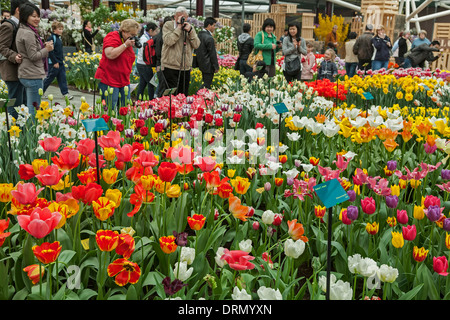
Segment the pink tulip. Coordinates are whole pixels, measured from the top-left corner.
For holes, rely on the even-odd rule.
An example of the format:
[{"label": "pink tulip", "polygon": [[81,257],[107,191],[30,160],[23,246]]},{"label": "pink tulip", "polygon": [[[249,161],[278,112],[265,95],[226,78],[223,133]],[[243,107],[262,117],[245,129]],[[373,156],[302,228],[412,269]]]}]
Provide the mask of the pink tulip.
[{"label": "pink tulip", "polygon": [[368,214],[372,214],[376,211],[376,207],[375,200],[371,197],[367,197],[361,200],[361,206],[364,213]]},{"label": "pink tulip", "polygon": [[445,276],[449,275],[448,274],[447,270],[448,268],[448,261],[446,257],[445,256],[441,256],[439,257],[433,257],[433,267],[434,271],[440,275]]},{"label": "pink tulip", "polygon": [[159,160],[157,159],[152,151],[141,150],[139,153],[139,156],[134,161],[143,167],[152,167],[156,166],[159,162]]},{"label": "pink tulip", "polygon": [[11,194],[20,204],[25,205],[32,204],[36,201],[37,197],[39,194],[44,188],[45,187],[39,188],[41,189],[36,190],[36,186],[32,183],[19,183],[16,190],[11,190]]},{"label": "pink tulip", "polygon": [[38,207],[32,211],[30,215],[18,215],[17,218],[19,225],[31,235],[35,238],[40,239],[44,237],[50,233],[58,224],[62,216],[59,212],[51,212],[47,207],[43,209]]},{"label": "pink tulip", "polygon": [[333,163],[335,163],[338,169],[345,170],[347,167],[350,161],[350,160],[345,161],[344,157],[342,155],[338,154],[337,156],[337,160],[333,161]]},{"label": "pink tulip", "polygon": [[415,225],[409,225],[405,227],[402,227],[402,231],[403,237],[405,240],[412,241],[415,239],[417,233]]},{"label": "pink tulip", "polygon": [[89,156],[94,150],[95,146],[95,141],[91,139],[83,139],[76,143],[77,145],[77,149],[81,154],[85,156]]},{"label": "pink tulip", "polygon": [[255,265],[248,261],[255,259],[255,257],[249,255],[249,253],[244,251],[238,250],[232,250],[224,249],[224,253],[221,258],[221,259],[226,261],[231,268],[235,270],[247,270],[254,269]]},{"label": "pink tulip", "polygon": [[100,136],[98,139],[98,144],[103,148],[109,148],[107,147],[118,148],[120,145],[121,140],[120,133],[121,132],[115,131],[109,131],[107,135]]},{"label": "pink tulip", "polygon": [[[89,155],[88,165],[89,164],[92,168],[97,168],[96,155],[97,154],[93,153]],[[106,166],[106,162],[103,155],[99,155],[99,167],[102,168]]]},{"label": "pink tulip", "polygon": [[115,150],[115,154],[117,158],[117,161],[122,162],[127,162],[131,161],[132,157],[134,153],[133,151],[133,147],[129,144],[126,144],[121,147],[119,147]]},{"label": "pink tulip", "polygon": [[407,224],[408,222],[408,215],[406,210],[397,210],[397,221],[401,224]]},{"label": "pink tulip", "polygon": [[50,152],[56,152],[61,144],[61,138],[57,137],[48,137],[50,138],[46,138],[43,140],[38,141],[39,143],[45,151]]},{"label": "pink tulip", "polygon": [[80,153],[78,150],[66,147],[59,154],[59,158],[55,156],[52,160],[60,169],[69,170],[75,168],[79,165],[80,157]]},{"label": "pink tulip", "polygon": [[216,163],[214,159],[210,157],[202,157],[204,158],[198,157],[200,158],[197,158],[194,164],[196,167],[200,168],[202,172],[208,172],[214,169],[216,165]]},{"label": "pink tulip", "polygon": [[54,164],[46,167],[41,166],[40,171],[40,172],[36,177],[40,182],[42,185],[47,186],[52,186],[58,184],[62,177],[67,171],[65,170],[60,172],[58,166]]}]

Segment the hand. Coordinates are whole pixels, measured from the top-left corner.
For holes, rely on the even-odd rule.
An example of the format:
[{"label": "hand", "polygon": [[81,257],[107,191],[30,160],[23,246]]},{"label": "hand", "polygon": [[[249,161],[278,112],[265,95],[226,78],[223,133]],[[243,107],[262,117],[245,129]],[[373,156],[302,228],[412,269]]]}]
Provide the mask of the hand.
[{"label": "hand", "polygon": [[190,32],[192,29],[192,27],[189,23],[185,22],[182,28],[184,31]]},{"label": "hand", "polygon": [[52,66],[55,68],[59,69],[59,63],[56,63]]},{"label": "hand", "polygon": [[98,25],[97,30],[101,30],[101,27],[99,26]]},{"label": "hand", "polygon": [[127,48],[134,45],[135,44],[135,40],[133,39],[134,40],[130,39],[127,39],[124,44],[125,44]]},{"label": "hand", "polygon": [[17,54],[15,57],[15,60],[17,64],[20,64],[22,62],[22,58],[21,54]]},{"label": "hand", "polygon": [[52,41],[45,42],[45,47],[49,52],[54,50],[53,41],[51,40]]},{"label": "hand", "polygon": [[276,44],[272,44],[272,49],[274,49],[278,46]]},{"label": "hand", "polygon": [[159,66],[158,67],[157,65],[156,70],[158,73],[161,69],[161,67]]}]

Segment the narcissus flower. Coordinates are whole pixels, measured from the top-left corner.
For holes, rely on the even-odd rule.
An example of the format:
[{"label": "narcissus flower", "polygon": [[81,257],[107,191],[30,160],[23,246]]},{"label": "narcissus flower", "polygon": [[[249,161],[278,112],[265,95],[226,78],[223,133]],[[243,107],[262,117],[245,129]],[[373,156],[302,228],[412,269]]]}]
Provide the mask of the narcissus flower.
[{"label": "narcissus flower", "polygon": [[173,236],[164,236],[159,238],[160,247],[164,253],[169,254],[177,250],[177,245],[174,240],[177,239]]},{"label": "narcissus flower", "polygon": [[188,215],[187,220],[189,225],[192,230],[198,230],[202,229],[205,223],[206,219],[206,217],[201,214],[193,214],[192,217],[189,217]]},{"label": "narcissus flower", "polygon": [[114,250],[117,246],[119,241],[119,234],[117,231],[107,230],[98,230],[96,234],[96,241],[98,246],[101,251],[110,251]]},{"label": "narcissus flower", "polygon": [[109,277],[115,277],[115,283],[120,286],[124,286],[129,283],[134,284],[138,282],[141,274],[141,270],[139,266],[135,263],[128,260],[124,258],[119,258],[114,261],[108,265],[107,271]]},{"label": "narcissus flower", "polygon": [[44,267],[37,264],[32,264],[34,265],[30,265],[24,268],[23,271],[27,273],[28,278],[31,280],[33,285],[37,284],[44,275],[45,271],[45,269]]},{"label": "narcissus flower", "polygon": [[35,256],[41,263],[46,264],[52,263],[56,261],[61,251],[62,247],[59,241],[52,242],[54,243],[45,242],[39,246],[36,245],[32,247],[32,250]]}]

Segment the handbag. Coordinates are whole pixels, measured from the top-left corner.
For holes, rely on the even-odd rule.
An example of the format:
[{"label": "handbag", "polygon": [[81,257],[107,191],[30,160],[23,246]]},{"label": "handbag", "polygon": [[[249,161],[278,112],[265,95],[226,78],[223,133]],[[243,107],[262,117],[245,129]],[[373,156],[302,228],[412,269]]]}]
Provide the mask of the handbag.
[{"label": "handbag", "polygon": [[87,44],[89,44],[91,46],[92,52],[95,52],[96,46],[93,40],[92,43],[89,42],[84,35],[83,33],[83,37]]},{"label": "handbag", "polygon": [[[263,59],[263,57],[262,50],[259,50],[258,53],[255,54],[256,49],[254,49],[249,55],[247,60],[247,64],[251,67],[253,67],[253,66],[256,62],[264,60]],[[264,43],[264,32],[262,32],[262,43]]]},{"label": "handbag", "polygon": [[285,71],[287,75],[292,76],[296,75],[300,72],[301,68],[301,62],[298,56],[295,59],[288,61],[285,60]]}]

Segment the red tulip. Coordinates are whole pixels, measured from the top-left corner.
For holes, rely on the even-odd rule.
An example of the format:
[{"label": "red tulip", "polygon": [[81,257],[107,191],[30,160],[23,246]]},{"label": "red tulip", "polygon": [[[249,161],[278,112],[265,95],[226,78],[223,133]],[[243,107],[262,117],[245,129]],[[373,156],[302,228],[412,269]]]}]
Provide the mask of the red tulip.
[{"label": "red tulip", "polygon": [[124,286],[129,283],[134,284],[138,282],[141,274],[141,270],[137,264],[128,260],[124,258],[119,258],[109,264],[108,269],[107,267],[108,276],[113,277],[115,276],[115,283],[119,286]]},{"label": "red tulip", "polygon": [[40,239],[44,237],[50,233],[58,224],[62,216],[59,212],[51,212],[49,208],[43,208],[37,207],[28,215],[17,215],[17,219],[20,226],[35,238]]},{"label": "red tulip", "polygon": [[[32,282],[33,285],[37,284],[43,276],[44,275],[45,269],[44,267],[37,264],[32,264],[34,265],[30,265],[24,268],[23,271],[27,273],[27,275]],[[39,271],[40,269],[40,273]]]},{"label": "red tulip", "polygon": [[115,154],[117,158],[117,161],[123,162],[127,162],[131,161],[134,153],[133,147],[129,144],[125,144],[121,147],[119,147],[115,150]]},{"label": "red tulip", "polygon": [[201,158],[197,158],[195,163],[194,164],[194,165],[202,170],[202,172],[205,172],[210,171],[214,169],[216,165],[216,163],[214,159],[210,157],[205,157]]},{"label": "red tulip", "polygon": [[397,210],[397,221],[402,224],[407,224],[408,222],[408,215],[406,210]]},{"label": "red tulip", "polygon": [[241,117],[241,115],[236,113],[236,114],[233,115],[233,121],[235,122],[239,122]]},{"label": "red tulip", "polygon": [[141,150],[139,153],[139,155],[134,161],[143,167],[152,167],[156,166],[159,162],[159,160],[157,159],[152,151]]},{"label": "red tulip", "polygon": [[252,256],[248,254],[250,253],[244,251],[238,250],[229,250],[225,248],[224,250],[224,254],[222,255],[221,260],[225,260],[230,267],[231,268],[235,270],[250,270],[255,268],[255,265],[249,261],[256,259]]},{"label": "red tulip", "polygon": [[36,245],[32,247],[32,250],[37,259],[44,264],[48,264],[56,261],[61,251],[62,247],[59,241],[52,242],[54,243],[44,242],[42,245],[38,246]]},{"label": "red tulip", "polygon": [[125,233],[121,234],[120,233],[119,236],[118,244],[116,248],[116,252],[118,255],[122,255],[124,258],[129,259],[134,251],[135,247],[135,242],[134,238],[130,235]]},{"label": "red tulip", "polygon": [[157,122],[154,127],[155,133],[161,133],[164,129],[163,124],[158,122]]},{"label": "red tulip", "polygon": [[55,137],[48,137],[50,138],[46,138],[43,140],[39,140],[38,142],[42,147],[45,151],[50,152],[56,152],[61,144],[61,138]]},{"label": "red tulip", "polygon": [[415,225],[409,225],[405,227],[402,227],[402,231],[403,237],[405,240],[412,241],[415,239],[417,233]]},{"label": "red tulip", "polygon": [[120,132],[114,131],[109,131],[107,135],[100,136],[98,139],[98,143],[102,148],[106,148],[110,147],[115,148],[119,147],[122,139],[120,136]]},{"label": "red tulip", "polygon": [[162,181],[167,182],[172,182],[172,181],[175,177],[177,173],[177,167],[175,163],[167,162],[162,162],[159,167],[158,170],[158,174]]},{"label": "red tulip", "polygon": [[440,199],[438,197],[431,195],[427,195],[424,200],[424,207],[427,208],[433,205],[441,207],[440,206]]},{"label": "red tulip", "polygon": [[40,172],[36,177],[42,185],[47,186],[53,186],[57,184],[58,184],[62,177],[67,171],[62,171],[61,173],[57,165],[53,164],[46,167],[45,168],[41,166],[40,171]]},{"label": "red tulip", "polygon": [[79,165],[80,159],[80,153],[78,150],[66,147],[59,153],[59,157],[54,156],[52,159],[53,163],[55,163],[61,169],[66,170],[70,170],[77,167]]},{"label": "red tulip", "polygon": [[99,184],[95,183],[89,183],[85,186],[83,185],[77,186],[73,186],[72,189],[72,195],[76,200],[80,200],[84,202],[86,204],[91,204],[93,200],[94,201],[96,200],[102,195],[103,191],[102,187]]},{"label": "red tulip", "polygon": [[375,213],[376,209],[376,207],[375,200],[371,197],[367,197],[363,199],[362,198],[361,203],[362,211],[367,214],[371,214]]},{"label": "red tulip", "polygon": [[441,256],[439,257],[433,257],[433,267],[434,271],[440,275],[445,276],[449,275],[448,274],[447,270],[448,268],[448,261],[446,257],[445,256]]},{"label": "red tulip", "polygon": [[32,204],[36,201],[37,197],[39,194],[44,188],[43,187],[37,190],[36,191],[36,186],[32,183],[19,183],[16,190],[11,190],[11,194],[19,203],[23,205]]},{"label": "red tulip", "polygon": [[20,164],[18,173],[20,177],[21,180],[29,180],[35,177],[35,175],[33,167],[31,164]]},{"label": "red tulip", "polygon": [[11,233],[9,232],[4,232],[9,226],[9,218],[5,220],[0,220],[0,247],[1,247],[8,236],[10,236]]},{"label": "red tulip", "polygon": [[94,151],[95,145],[95,141],[91,139],[83,139],[76,143],[77,145],[77,149],[81,154],[85,156],[89,156]]}]

